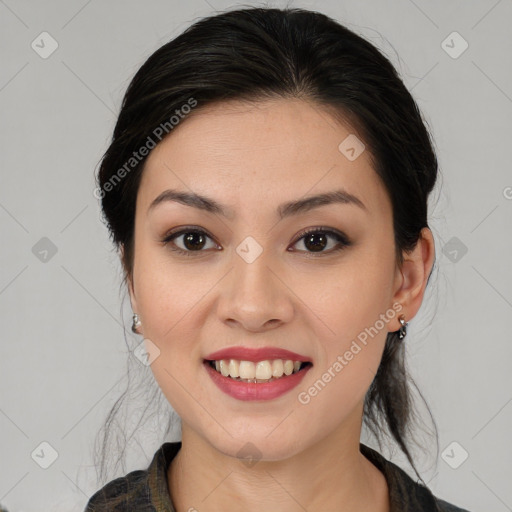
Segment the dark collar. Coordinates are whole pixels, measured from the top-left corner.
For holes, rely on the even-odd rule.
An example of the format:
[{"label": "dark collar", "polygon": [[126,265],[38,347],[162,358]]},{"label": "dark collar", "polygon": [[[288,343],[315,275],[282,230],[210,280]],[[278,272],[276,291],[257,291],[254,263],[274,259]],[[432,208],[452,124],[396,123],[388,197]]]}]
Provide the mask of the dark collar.
[{"label": "dark collar", "polygon": [[360,452],[384,474],[388,485],[390,501],[390,512],[435,512],[439,511],[436,500],[431,491],[420,483],[415,481],[403,470],[400,467],[384,458],[380,453],[360,442]]}]

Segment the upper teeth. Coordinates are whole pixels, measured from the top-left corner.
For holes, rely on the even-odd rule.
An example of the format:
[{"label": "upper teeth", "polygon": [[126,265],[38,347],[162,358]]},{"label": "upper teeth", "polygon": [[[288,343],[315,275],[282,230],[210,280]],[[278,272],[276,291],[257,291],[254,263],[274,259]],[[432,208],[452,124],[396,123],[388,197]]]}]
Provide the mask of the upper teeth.
[{"label": "upper teeth", "polygon": [[283,377],[283,375],[290,375],[299,370],[302,363],[301,361],[284,360],[278,359],[270,361],[266,360],[257,362],[229,359],[225,360],[215,361],[215,368],[225,377],[229,376],[234,378],[249,379],[258,379],[262,380],[266,379]]}]

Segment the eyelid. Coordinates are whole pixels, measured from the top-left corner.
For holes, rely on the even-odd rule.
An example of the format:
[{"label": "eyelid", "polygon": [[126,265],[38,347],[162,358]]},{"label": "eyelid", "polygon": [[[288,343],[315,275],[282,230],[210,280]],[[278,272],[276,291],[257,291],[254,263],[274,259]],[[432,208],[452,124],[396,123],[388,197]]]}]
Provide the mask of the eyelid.
[{"label": "eyelid", "polygon": [[[338,243],[335,247],[327,251],[309,252],[311,251],[295,251],[304,254],[310,257],[322,256],[332,254],[353,244],[347,235],[337,229],[324,226],[317,226],[303,229],[295,236],[291,246],[295,245],[306,235],[319,232],[324,233],[336,239]],[[163,236],[161,241],[164,246],[173,241],[173,239],[188,233],[196,233],[203,234],[218,245],[220,245],[208,231],[198,226],[180,226],[169,231]],[[187,251],[178,247],[174,247],[170,250],[187,256],[198,255],[205,252],[204,250],[192,251]]]},{"label": "eyelid", "polygon": [[329,237],[334,238],[337,242],[335,246],[326,251],[309,251],[299,250],[299,251],[287,249],[290,252],[297,252],[309,259],[327,257],[335,255],[349,247],[353,244],[350,238],[344,233],[334,228],[330,228],[325,226],[314,227],[306,228],[300,232],[299,232],[291,246],[292,247],[300,241],[307,235],[317,233],[324,233]]},{"label": "eyelid", "polygon": [[186,225],[184,226],[180,226],[172,229],[168,231],[163,235],[162,240],[163,242],[168,240],[177,235],[181,235],[185,233],[194,232],[200,233],[206,235],[213,240],[215,239],[207,230],[201,227],[192,225]]},{"label": "eyelid", "polygon": [[302,238],[306,235],[313,233],[319,232],[326,233],[332,235],[336,235],[341,241],[347,245],[349,245],[353,242],[342,232],[336,229],[324,226],[318,226],[316,227],[312,227],[303,229],[296,235],[295,240],[292,245],[294,245]]},{"label": "eyelid", "polygon": [[[205,235],[208,238],[212,240],[215,244],[219,245],[213,236],[206,230],[198,226],[180,226],[169,231],[164,234],[161,241],[162,245],[165,246],[169,243],[173,243],[173,240],[188,233],[196,233]],[[181,254],[192,255],[195,253],[199,254],[207,251],[202,250],[196,251],[186,251],[178,247],[174,247],[170,249]]]}]

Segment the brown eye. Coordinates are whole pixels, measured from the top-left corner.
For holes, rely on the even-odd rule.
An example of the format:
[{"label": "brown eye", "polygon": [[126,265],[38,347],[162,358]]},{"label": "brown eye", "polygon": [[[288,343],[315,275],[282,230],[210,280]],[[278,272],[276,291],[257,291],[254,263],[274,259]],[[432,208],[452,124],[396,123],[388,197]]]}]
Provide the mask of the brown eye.
[{"label": "brown eye", "polygon": [[[311,255],[317,255],[330,254],[351,245],[350,240],[343,233],[325,228],[316,228],[303,231],[293,245],[297,245],[300,241],[306,249],[298,251]],[[218,248],[211,237],[203,230],[195,228],[185,228],[169,234],[162,241],[164,246],[171,243],[171,250],[180,254],[188,256],[205,252],[203,249]],[[208,239],[212,241],[211,247],[207,247]]]},{"label": "brown eye", "polygon": [[[301,241],[307,252],[316,253],[331,253],[342,249],[352,244],[345,235],[336,231],[324,228],[315,228],[301,233],[294,245],[296,245]],[[333,239],[336,242],[332,242]]]},{"label": "brown eye", "polygon": [[203,248],[206,241],[206,237],[201,233],[191,232],[183,235],[183,243],[187,250],[199,250]]},{"label": "brown eye", "polygon": [[[187,229],[182,229],[169,235],[162,241],[163,245],[167,245],[169,242],[175,247],[171,247],[171,250],[175,251],[181,254],[192,255],[189,253],[198,252],[204,252],[203,250],[207,243],[207,240],[212,238],[207,233],[202,230],[189,228]],[[205,247],[207,248],[215,248],[217,244],[213,243],[211,247]],[[176,242],[178,240],[180,244]]]}]

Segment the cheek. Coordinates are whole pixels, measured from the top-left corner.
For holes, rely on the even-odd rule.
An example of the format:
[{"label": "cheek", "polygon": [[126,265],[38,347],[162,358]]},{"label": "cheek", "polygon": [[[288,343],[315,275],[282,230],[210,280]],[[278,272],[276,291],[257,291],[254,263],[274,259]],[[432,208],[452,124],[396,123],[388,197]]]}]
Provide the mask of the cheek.
[{"label": "cheek", "polygon": [[156,346],[158,355],[152,363],[151,368],[156,380],[166,397],[178,414],[191,407],[191,395],[185,391],[194,389],[194,397],[201,401],[201,389],[195,389],[194,383],[202,363],[202,349],[198,341],[205,338],[204,334],[207,310],[211,310],[211,295],[219,278],[215,272],[200,270],[201,264],[186,261],[182,263],[173,262],[164,249],[152,250],[142,247],[137,255],[135,272],[137,303],[143,325],[143,336]]},{"label": "cheek", "polygon": [[[312,410],[317,407],[325,413],[329,415],[329,407],[336,403],[337,420],[362,400],[378,369],[391,323],[395,318],[397,313],[391,306],[394,257],[392,248],[383,252],[372,247],[367,250],[360,251],[357,258],[347,258],[344,265],[339,265],[336,270],[320,279],[317,274],[303,281],[298,296],[308,296],[307,305],[317,316],[309,315],[308,322],[314,322],[316,332],[319,336],[319,345],[318,363],[315,370],[316,385],[310,389],[301,388],[305,393],[304,402],[310,400]],[[315,292],[305,295],[308,288]],[[320,288],[318,282],[324,283]]]},{"label": "cheek", "polygon": [[218,279],[211,271],[205,271],[201,264],[191,262],[175,263],[163,248],[152,251],[141,251],[136,270],[137,288],[137,302],[144,325],[144,335],[156,339],[164,348],[172,341],[186,340],[183,332],[188,329],[190,337],[197,336],[197,332],[189,331],[198,319],[197,313],[208,294]]},{"label": "cheek", "polygon": [[[367,243],[351,253],[347,253],[338,264],[328,267],[319,267],[308,273],[304,272],[300,277],[290,274],[289,280],[290,286],[304,302],[305,306],[316,314],[315,323],[319,326],[323,324],[325,328],[317,331],[325,334],[323,341],[333,343],[340,349],[367,329],[372,327],[382,314],[390,308],[393,291],[394,254],[392,248],[382,249],[385,245]],[[384,331],[384,338],[387,331],[379,322],[378,329]],[[331,343],[325,346],[330,349]],[[313,321],[311,314],[309,320]]]}]

